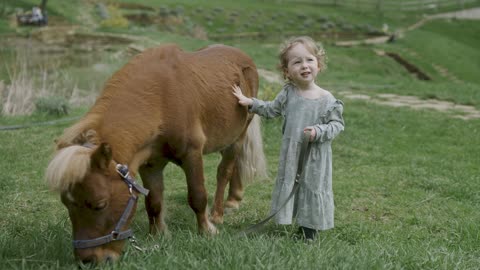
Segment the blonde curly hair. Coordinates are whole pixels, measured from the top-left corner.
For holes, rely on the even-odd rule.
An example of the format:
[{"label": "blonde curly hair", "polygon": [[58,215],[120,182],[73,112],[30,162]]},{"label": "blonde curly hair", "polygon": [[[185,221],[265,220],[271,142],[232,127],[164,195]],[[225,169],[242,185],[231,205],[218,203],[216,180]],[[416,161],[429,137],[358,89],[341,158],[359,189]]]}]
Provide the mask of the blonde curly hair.
[{"label": "blonde curly hair", "polygon": [[293,37],[286,40],[280,47],[279,57],[280,63],[278,64],[278,68],[283,74],[284,79],[287,79],[286,75],[286,71],[288,67],[288,59],[287,55],[290,50],[296,45],[300,43],[304,45],[307,50],[313,55],[316,56],[318,62],[319,68],[319,72],[323,72],[327,67],[326,63],[327,61],[326,51],[324,49],[321,43],[317,43],[311,38],[307,36],[302,36],[298,37]]}]

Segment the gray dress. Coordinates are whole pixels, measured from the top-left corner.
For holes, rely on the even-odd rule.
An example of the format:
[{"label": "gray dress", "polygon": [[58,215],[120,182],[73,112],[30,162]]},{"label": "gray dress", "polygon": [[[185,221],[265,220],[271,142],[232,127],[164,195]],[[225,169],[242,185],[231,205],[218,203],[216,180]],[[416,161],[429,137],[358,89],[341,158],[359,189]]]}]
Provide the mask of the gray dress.
[{"label": "gray dress", "polygon": [[249,111],[267,118],[284,116],[283,135],[277,177],[272,196],[271,213],[275,212],[287,198],[293,187],[302,137],[304,128],[308,126],[314,126],[317,135],[311,145],[311,150],[307,159],[301,184],[296,195],[275,217],[277,224],[291,224],[294,217],[298,225],[318,230],[326,230],[334,227],[334,201],[332,187],[332,158],[331,141],[344,129],[343,112],[343,103],[330,94],[321,97],[317,99],[307,99],[297,94],[293,84],[287,83],[273,101],[265,101],[254,99]]}]

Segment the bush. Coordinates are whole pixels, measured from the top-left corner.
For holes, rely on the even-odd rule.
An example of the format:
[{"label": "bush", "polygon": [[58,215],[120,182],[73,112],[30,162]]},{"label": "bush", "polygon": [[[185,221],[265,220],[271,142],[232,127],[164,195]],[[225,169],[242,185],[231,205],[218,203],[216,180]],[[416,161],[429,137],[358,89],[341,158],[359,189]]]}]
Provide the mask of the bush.
[{"label": "bush", "polygon": [[70,109],[68,101],[63,97],[53,96],[44,96],[46,97],[41,97],[36,100],[35,103],[36,111],[41,113],[45,113],[49,115],[54,115],[58,116],[67,115]]},{"label": "bush", "polygon": [[282,87],[277,84],[270,83],[266,83],[262,85],[259,90],[259,98],[263,100],[273,100],[277,95],[280,91],[281,88]]},{"label": "bush", "polygon": [[129,22],[122,14],[118,7],[113,5],[109,5],[108,8],[109,17],[102,21],[101,24],[102,27],[119,28],[125,28],[129,26]]}]

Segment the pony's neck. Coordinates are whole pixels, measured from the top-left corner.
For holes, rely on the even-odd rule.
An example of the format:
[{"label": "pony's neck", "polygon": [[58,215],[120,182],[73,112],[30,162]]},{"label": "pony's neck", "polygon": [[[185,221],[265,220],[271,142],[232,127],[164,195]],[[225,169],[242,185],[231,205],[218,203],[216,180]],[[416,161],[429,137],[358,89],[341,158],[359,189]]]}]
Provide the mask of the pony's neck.
[{"label": "pony's neck", "polygon": [[103,121],[103,124],[97,127],[96,129],[99,136],[99,142],[105,142],[109,144],[112,150],[113,158],[115,162],[125,164],[129,166],[131,172],[136,173],[139,167],[147,161],[151,154],[153,146],[153,141],[149,141],[153,138],[146,137],[145,133],[141,132],[131,123],[125,123],[124,125]]},{"label": "pony's neck", "polygon": [[[119,163],[126,164],[129,166],[131,171],[136,171],[150,156],[153,145],[153,141],[156,136],[158,127],[158,123],[150,123],[138,118],[137,108],[134,106],[124,106],[127,104],[134,104],[137,97],[128,95],[130,91],[118,91],[118,84],[114,82],[109,82],[105,88],[101,96],[96,102],[88,114],[85,118],[92,123],[91,127],[95,129],[99,137],[99,141],[108,143],[111,147],[114,160]],[[128,99],[128,103],[124,102]]]}]

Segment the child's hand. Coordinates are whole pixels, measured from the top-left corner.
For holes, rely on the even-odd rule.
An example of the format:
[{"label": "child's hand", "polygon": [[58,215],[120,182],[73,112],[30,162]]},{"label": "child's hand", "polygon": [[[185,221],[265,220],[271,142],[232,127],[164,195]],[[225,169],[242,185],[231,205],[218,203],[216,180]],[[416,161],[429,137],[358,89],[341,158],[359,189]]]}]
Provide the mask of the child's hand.
[{"label": "child's hand", "polygon": [[253,100],[250,98],[245,97],[242,92],[240,87],[236,85],[235,85],[231,88],[233,89],[233,93],[238,99],[238,103],[243,106],[249,106],[253,104]]},{"label": "child's hand", "polygon": [[307,133],[307,131],[310,131],[310,137],[309,141],[312,142],[314,139],[316,135],[316,131],[315,130],[312,126],[307,126],[309,127],[304,128],[304,133]]}]

